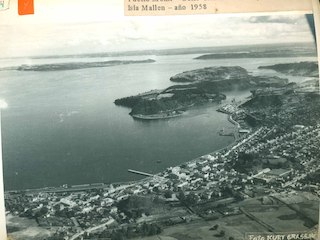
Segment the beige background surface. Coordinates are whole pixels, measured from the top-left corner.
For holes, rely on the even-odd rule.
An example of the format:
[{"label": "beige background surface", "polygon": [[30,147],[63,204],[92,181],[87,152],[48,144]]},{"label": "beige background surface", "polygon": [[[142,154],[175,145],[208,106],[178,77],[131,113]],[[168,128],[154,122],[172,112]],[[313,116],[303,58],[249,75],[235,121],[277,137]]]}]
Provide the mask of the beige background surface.
[{"label": "beige background surface", "polygon": [[[10,9],[0,12],[0,24],[10,24],[15,25],[26,24],[26,28],[29,22],[33,22],[35,18],[44,20],[62,24],[63,21],[77,21],[77,19],[93,21],[102,20],[108,18],[114,18],[115,22],[119,18],[123,17],[129,0],[118,0],[115,5],[115,1],[101,0],[93,0],[89,1],[81,0],[49,0],[43,1],[39,0],[35,0],[35,15],[18,16],[17,8],[17,0],[10,0]],[[192,11],[192,14],[234,13],[251,12],[261,13],[262,12],[282,12],[286,11],[311,13],[315,10],[315,21],[318,39],[320,38],[319,31],[319,2],[316,0],[210,0],[204,1],[201,3],[206,3],[208,7],[206,10],[196,12]],[[1,148],[0,149],[0,235],[0,239],[6,239],[5,218],[4,197]],[[183,0],[174,0],[166,4],[173,6],[178,2]],[[140,11],[131,13],[129,15],[140,15]],[[190,14],[190,12],[183,11],[179,14]],[[165,14],[178,14],[170,11]],[[155,15],[164,15],[161,11]],[[192,4],[187,2],[183,2],[185,4]],[[202,1],[195,1],[199,4]],[[143,12],[146,13],[150,15],[150,12]],[[1,128],[0,135],[1,137]],[[0,143],[1,146],[1,138]]]},{"label": "beige background surface", "polygon": [[[194,0],[190,1],[186,0],[167,0],[167,2],[163,2],[160,0],[125,0],[125,15],[131,16],[148,15],[166,15],[189,14],[194,14],[231,13],[254,12],[279,12],[283,11],[306,12],[312,12],[312,0],[221,0]],[[142,6],[145,5],[153,5],[155,4],[158,6],[166,6],[166,11],[143,11]],[[191,11],[191,4],[206,4],[207,9],[197,10]],[[135,5],[140,8],[136,11],[129,11],[128,5]],[[186,10],[174,10],[174,7],[180,5],[186,7]]]}]

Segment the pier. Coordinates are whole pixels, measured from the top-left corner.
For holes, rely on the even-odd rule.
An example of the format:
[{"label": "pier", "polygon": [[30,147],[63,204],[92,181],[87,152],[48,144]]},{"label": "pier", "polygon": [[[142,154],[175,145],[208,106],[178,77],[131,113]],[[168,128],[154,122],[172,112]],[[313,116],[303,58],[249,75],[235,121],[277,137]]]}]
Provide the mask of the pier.
[{"label": "pier", "polygon": [[154,174],[146,173],[141,171],[131,170],[133,169],[128,169],[128,172],[140,175],[150,177],[154,177]]}]

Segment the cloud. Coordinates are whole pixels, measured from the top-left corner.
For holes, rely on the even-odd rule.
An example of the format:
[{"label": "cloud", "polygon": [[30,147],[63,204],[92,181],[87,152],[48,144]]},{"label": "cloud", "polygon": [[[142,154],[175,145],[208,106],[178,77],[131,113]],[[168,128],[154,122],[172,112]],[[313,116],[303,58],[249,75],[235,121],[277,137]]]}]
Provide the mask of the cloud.
[{"label": "cloud", "polygon": [[292,42],[308,42],[313,40],[305,16],[301,14],[297,15],[289,14],[285,15],[252,16],[230,15],[208,15],[148,17],[120,17],[99,22],[79,22],[63,24],[59,22],[36,24],[26,27],[20,24],[9,25],[0,22],[0,34],[6,44],[0,46],[1,56],[18,56],[64,54],[71,54],[99,52],[152,49],[200,47],[226,45]]},{"label": "cloud", "polygon": [[297,24],[305,20],[305,16],[303,15],[298,16],[294,15],[290,16],[285,16],[279,15],[281,16],[254,16],[249,18],[249,22],[252,23],[270,23],[289,24]]}]

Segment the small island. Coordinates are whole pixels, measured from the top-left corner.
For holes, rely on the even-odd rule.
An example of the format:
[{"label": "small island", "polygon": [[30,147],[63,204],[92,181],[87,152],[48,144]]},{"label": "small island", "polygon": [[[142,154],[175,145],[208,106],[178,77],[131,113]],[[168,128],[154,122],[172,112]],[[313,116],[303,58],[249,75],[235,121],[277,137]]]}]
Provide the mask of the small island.
[{"label": "small island", "polygon": [[81,62],[59,63],[48,64],[34,65],[22,65],[15,68],[12,70],[25,71],[55,71],[72,70],[88,68],[107,67],[109,67],[119,65],[135,64],[148,63],[153,63],[156,61],[152,59],[147,59],[145,60],[113,60],[109,61],[91,62]]},{"label": "small island", "polygon": [[171,86],[163,90],[154,90],[133,96],[126,97],[115,100],[115,104],[121,106],[128,107],[132,109],[129,114],[135,118],[147,120],[164,119],[180,116],[188,109],[194,106],[203,105],[207,103],[214,102],[218,103],[227,98],[222,92],[237,89],[248,89],[260,87],[281,87],[288,84],[288,80],[276,77],[253,76],[248,73],[247,70],[238,66],[229,66],[227,67],[210,67],[183,72],[171,77],[170,81],[179,83],[181,84]]},{"label": "small island", "polygon": [[271,58],[294,57],[315,57],[317,56],[313,53],[315,52],[310,51],[306,48],[301,48],[298,52],[294,47],[290,48],[284,47],[282,46],[278,46],[280,47],[275,47],[271,49],[266,47],[263,51],[256,49],[253,47],[250,49],[242,49],[242,51],[230,51],[220,52],[222,51],[209,52],[207,53],[194,58],[196,60],[201,60],[224,59],[231,59],[254,58]]},{"label": "small island", "polygon": [[290,75],[295,76],[314,77],[318,77],[319,75],[318,66],[317,62],[310,62],[304,61],[306,62],[298,62],[292,63],[278,64],[266,66],[259,66],[258,69],[270,69],[281,73]]}]

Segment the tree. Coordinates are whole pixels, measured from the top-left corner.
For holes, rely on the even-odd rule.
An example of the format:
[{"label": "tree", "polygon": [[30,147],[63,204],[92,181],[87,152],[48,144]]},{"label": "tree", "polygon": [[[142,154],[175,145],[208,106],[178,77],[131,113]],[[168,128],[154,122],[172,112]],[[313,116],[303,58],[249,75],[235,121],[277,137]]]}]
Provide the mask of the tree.
[{"label": "tree", "polygon": [[216,224],[214,226],[209,229],[211,230],[217,230],[219,226],[220,225]]},{"label": "tree", "polygon": [[184,164],[180,165],[180,168],[184,169],[187,168],[187,164]]},{"label": "tree", "polygon": [[177,196],[180,201],[180,202],[184,203],[186,198],[186,197],[183,191],[181,190],[179,190],[178,196]]},{"label": "tree", "polygon": [[67,211],[66,214],[68,218],[74,217],[75,215],[75,211],[71,209],[72,210]]},{"label": "tree", "polygon": [[21,214],[22,217],[33,218],[34,217],[33,213],[31,209],[27,209],[24,213]]},{"label": "tree", "polygon": [[216,237],[222,237],[226,234],[225,233],[222,229],[219,233],[214,235]]},{"label": "tree", "polygon": [[185,200],[185,204],[189,205],[193,205],[193,204],[197,203],[197,202],[199,198],[195,193],[192,192],[187,195]]},{"label": "tree", "polygon": [[54,235],[47,238],[44,240],[64,240],[65,239],[63,235],[59,233],[58,235],[57,233],[55,234]]},{"label": "tree", "polygon": [[129,238],[133,238],[135,236],[134,229],[132,226],[128,226],[126,233],[126,237]]},{"label": "tree", "polygon": [[175,174],[171,173],[168,175],[169,179],[173,180],[174,179],[178,179],[179,177]]},{"label": "tree", "polygon": [[153,224],[152,223],[149,227],[148,234],[150,236],[156,235],[157,233],[157,227]]},{"label": "tree", "polygon": [[56,211],[55,215],[59,217],[66,218],[67,218],[66,210],[64,209],[62,210]]},{"label": "tree", "polygon": [[171,190],[166,190],[164,193],[164,197],[167,198],[171,198],[173,193]]},{"label": "tree", "polygon": [[89,233],[88,232],[84,232],[83,237],[86,238],[84,239],[89,238]]},{"label": "tree", "polygon": [[124,233],[123,233],[120,231],[114,231],[111,235],[111,240],[125,240],[125,238]]},{"label": "tree", "polygon": [[110,238],[110,234],[109,234],[108,230],[106,230],[102,231],[99,235],[99,238],[103,238],[102,239],[106,238]]},{"label": "tree", "polygon": [[149,230],[148,235],[151,236],[156,235],[160,233],[161,233],[162,230],[160,226],[156,224],[152,223],[154,224],[152,224],[149,226]]}]

